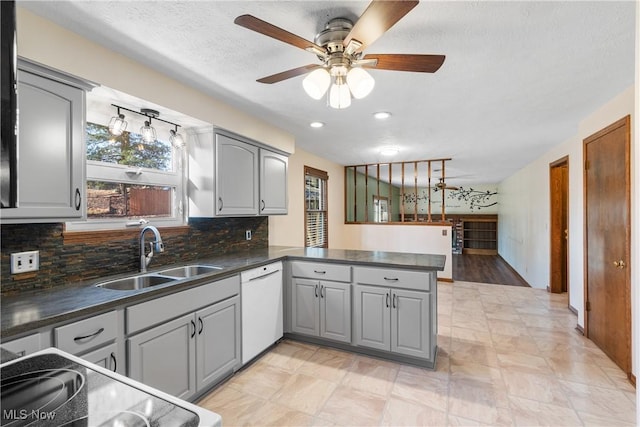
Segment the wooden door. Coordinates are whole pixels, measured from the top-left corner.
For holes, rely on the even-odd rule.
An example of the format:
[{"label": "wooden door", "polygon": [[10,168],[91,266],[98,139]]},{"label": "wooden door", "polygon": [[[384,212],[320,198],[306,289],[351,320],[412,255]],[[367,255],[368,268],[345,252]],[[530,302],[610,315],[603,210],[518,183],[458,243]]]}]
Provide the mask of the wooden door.
[{"label": "wooden door", "polygon": [[550,221],[550,274],[549,291],[553,293],[562,293],[568,291],[568,198],[569,191],[568,178],[568,156],[550,164],[550,211],[551,216]]},{"label": "wooden door", "polygon": [[628,116],[584,140],[585,175],[585,334],[629,375],[631,371],[631,324],[629,263],[630,259],[630,117]]}]

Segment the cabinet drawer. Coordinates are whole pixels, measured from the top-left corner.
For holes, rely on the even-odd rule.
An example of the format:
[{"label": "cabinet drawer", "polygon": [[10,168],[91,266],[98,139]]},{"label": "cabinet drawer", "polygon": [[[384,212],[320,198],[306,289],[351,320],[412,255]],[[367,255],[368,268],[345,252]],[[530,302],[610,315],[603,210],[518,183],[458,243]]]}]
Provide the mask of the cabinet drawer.
[{"label": "cabinet drawer", "polygon": [[78,354],[95,347],[115,340],[117,335],[117,320],[116,311],[111,311],[106,313],[76,322],[60,327],[54,328],[55,346],[60,349],[68,352],[72,354]]},{"label": "cabinet drawer", "polygon": [[295,277],[299,277],[342,282],[351,282],[351,266],[346,265],[293,261],[292,264],[292,275]]},{"label": "cabinet drawer", "polygon": [[435,272],[428,271],[405,270],[367,267],[354,267],[354,282],[356,283],[411,289],[423,291],[431,291],[432,281],[435,281]]},{"label": "cabinet drawer", "polygon": [[240,288],[239,275],[228,278],[187,290],[131,306],[126,308],[126,333],[131,334],[182,315],[199,309],[206,306],[239,294]]}]

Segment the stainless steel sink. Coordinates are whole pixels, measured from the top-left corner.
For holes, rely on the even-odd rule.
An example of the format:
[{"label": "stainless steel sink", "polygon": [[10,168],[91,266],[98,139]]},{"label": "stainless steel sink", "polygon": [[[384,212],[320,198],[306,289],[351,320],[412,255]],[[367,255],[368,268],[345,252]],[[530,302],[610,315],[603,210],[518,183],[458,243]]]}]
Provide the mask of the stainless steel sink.
[{"label": "stainless steel sink", "polygon": [[115,290],[138,290],[171,282],[178,279],[173,277],[168,277],[152,274],[147,275],[141,275],[106,281],[95,285],[98,287]]},{"label": "stainless steel sink", "polygon": [[223,268],[218,266],[204,265],[187,265],[185,266],[177,267],[165,270],[159,271],[158,274],[165,276],[169,276],[177,278],[189,278],[213,272]]}]

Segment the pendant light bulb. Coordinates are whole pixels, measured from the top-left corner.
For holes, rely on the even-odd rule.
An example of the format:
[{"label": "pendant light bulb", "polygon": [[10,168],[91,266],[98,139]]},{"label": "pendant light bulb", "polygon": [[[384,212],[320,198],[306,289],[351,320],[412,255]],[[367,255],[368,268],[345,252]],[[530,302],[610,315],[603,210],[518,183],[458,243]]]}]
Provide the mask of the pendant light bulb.
[{"label": "pendant light bulb", "polygon": [[127,122],[123,119],[125,118],[124,114],[121,114],[118,108],[118,112],[117,116],[112,117],[109,123],[108,128],[111,135],[115,136],[119,136],[125,131],[127,127]]},{"label": "pendant light bulb", "polygon": [[176,126],[176,130],[170,130],[170,143],[176,148],[181,148],[185,146],[185,142],[182,136],[182,135],[177,133],[177,128]]},{"label": "pendant light bulb", "polygon": [[328,89],[331,82],[331,77],[327,70],[323,68],[319,68],[308,74],[303,81],[303,87],[306,93],[312,98],[318,100],[322,98]]},{"label": "pendant light bulb", "polygon": [[151,143],[157,140],[156,131],[150,124],[150,121],[145,121],[143,126],[140,129],[140,133],[142,137],[143,142],[147,143]]},{"label": "pendant light bulb", "polygon": [[353,97],[357,99],[361,99],[367,96],[373,89],[375,85],[375,81],[369,73],[362,68],[358,67],[355,67],[350,69],[346,76],[346,80]]}]

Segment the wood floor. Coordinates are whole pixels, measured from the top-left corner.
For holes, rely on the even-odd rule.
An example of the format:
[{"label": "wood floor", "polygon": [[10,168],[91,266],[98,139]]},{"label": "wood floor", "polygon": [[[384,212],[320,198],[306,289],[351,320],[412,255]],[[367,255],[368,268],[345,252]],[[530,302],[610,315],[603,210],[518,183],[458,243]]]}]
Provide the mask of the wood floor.
[{"label": "wood floor", "polygon": [[500,256],[494,255],[479,255],[463,254],[461,255],[453,255],[453,261],[452,272],[454,281],[461,281],[498,284],[529,287],[530,285],[505,262]]}]

